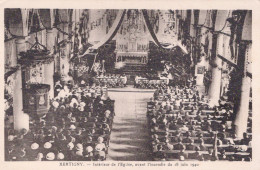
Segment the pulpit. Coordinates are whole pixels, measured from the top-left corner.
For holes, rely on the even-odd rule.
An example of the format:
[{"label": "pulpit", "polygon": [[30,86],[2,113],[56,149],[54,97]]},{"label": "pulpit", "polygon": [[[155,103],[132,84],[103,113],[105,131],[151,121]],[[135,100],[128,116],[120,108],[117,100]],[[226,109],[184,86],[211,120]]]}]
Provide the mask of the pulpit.
[{"label": "pulpit", "polygon": [[26,93],[25,92],[26,96],[24,98],[24,112],[29,114],[33,117],[37,116],[41,116],[45,115],[48,111],[49,107],[49,99],[48,94],[50,89],[50,85],[46,84],[31,84],[28,89],[24,89]]}]

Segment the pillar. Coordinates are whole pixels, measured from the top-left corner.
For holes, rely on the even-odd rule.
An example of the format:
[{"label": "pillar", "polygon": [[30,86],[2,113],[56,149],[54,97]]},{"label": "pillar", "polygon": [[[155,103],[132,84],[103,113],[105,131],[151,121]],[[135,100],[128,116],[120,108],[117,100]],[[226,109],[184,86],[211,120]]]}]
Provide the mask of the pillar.
[{"label": "pillar", "polygon": [[236,117],[234,124],[235,124],[235,131],[236,135],[238,138],[242,138],[243,137],[243,133],[247,131],[247,124],[249,112],[249,105],[250,95],[251,79],[250,77],[244,76],[242,80],[241,94],[241,98],[240,103]]},{"label": "pillar", "polygon": [[[211,107],[220,105],[219,104],[220,95],[221,85],[221,74],[222,74],[221,70],[222,64],[222,60],[217,56],[218,52],[219,51],[223,51],[223,35],[221,34],[213,34],[213,53],[212,55],[214,58],[214,62],[212,68],[212,78],[211,83],[209,89],[209,106]],[[217,50],[214,51],[214,48],[215,49]]]},{"label": "pillar", "polygon": [[222,61],[218,56],[217,58],[216,56],[215,61],[216,66],[212,68],[212,80],[209,89],[209,106],[213,107],[214,106],[218,106],[219,104],[220,95],[221,85],[221,65]]},{"label": "pillar", "polygon": [[199,86],[204,86],[203,80],[204,78],[204,72],[202,73],[198,73],[198,68],[204,67],[205,70],[206,66],[206,61],[204,56],[202,56],[201,59],[202,60],[198,63],[197,64],[195,67],[196,71],[195,69],[196,81],[196,85]]},{"label": "pillar", "polygon": [[[69,58],[70,53],[70,49],[69,44],[66,44],[66,50],[65,48],[66,53],[65,51],[66,56],[62,59],[61,60],[61,66],[62,72],[60,72],[66,76],[64,77],[67,77],[69,72],[70,66],[69,62],[70,56]],[[62,30],[66,33],[69,33],[69,24],[67,23],[63,23],[63,26],[64,30]],[[68,35],[64,34],[64,40],[68,40]],[[64,68],[62,68],[62,65],[64,65]]]},{"label": "pillar", "polygon": [[[22,81],[22,72],[20,68],[18,71],[17,69],[16,76],[14,89],[13,100],[13,106],[14,124],[14,129],[16,130],[20,130],[24,128],[28,130],[29,128],[29,115],[23,112],[23,100]],[[24,38],[20,38],[15,41],[16,45],[16,55],[18,56],[20,52],[25,51],[26,51],[26,45],[25,40]]]},{"label": "pillar", "polygon": [[[53,78],[54,74],[54,61],[50,62],[52,63],[45,64],[44,69],[44,82],[45,84],[49,84],[50,85],[49,98],[50,99],[54,98],[54,76]],[[47,35],[47,41],[46,39],[47,45],[47,49],[51,51],[51,55],[52,54],[54,45],[55,38],[54,40],[53,30],[51,29],[47,29],[46,33]]]},{"label": "pillar", "polygon": [[248,58],[251,58],[251,44],[244,41],[239,43],[239,48],[238,61],[237,63],[242,75],[241,78],[241,91],[240,100],[236,103],[235,104],[234,112],[236,113],[236,117],[234,122],[236,135],[239,139],[243,137],[243,133],[247,131],[247,126],[249,111],[250,90],[251,84],[251,78],[246,76]]}]

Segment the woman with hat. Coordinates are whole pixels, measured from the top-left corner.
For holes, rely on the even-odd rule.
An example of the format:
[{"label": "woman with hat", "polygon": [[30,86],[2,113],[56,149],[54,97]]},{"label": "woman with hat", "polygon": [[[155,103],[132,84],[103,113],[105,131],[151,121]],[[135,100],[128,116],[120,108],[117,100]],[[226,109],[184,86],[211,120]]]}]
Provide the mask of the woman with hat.
[{"label": "woman with hat", "polygon": [[77,143],[76,146],[75,156],[75,160],[79,161],[83,161],[83,145],[81,143]]},{"label": "woman with hat", "polygon": [[50,142],[45,142],[43,145],[43,149],[41,150],[44,156],[46,156],[49,152],[53,152],[56,153],[56,148],[54,148],[53,144]]},{"label": "woman with hat", "polygon": [[86,161],[92,161],[93,159],[93,150],[92,146],[87,146],[85,150],[85,152],[83,152],[84,158],[82,158]]},{"label": "woman with hat", "polygon": [[58,152],[57,157],[56,155],[57,160],[61,161],[65,159],[65,155],[61,152]]},{"label": "woman with hat", "polygon": [[46,160],[49,161],[54,161],[55,159],[55,154],[52,152],[50,152],[46,154]]},{"label": "woman with hat", "polygon": [[35,160],[36,161],[42,161],[44,159],[44,155],[40,152],[39,152],[36,157]]},{"label": "woman with hat", "polygon": [[109,118],[111,115],[111,111],[109,110],[107,110],[104,112],[105,118]]},{"label": "woman with hat", "polygon": [[67,161],[71,161],[75,160],[76,155],[74,145],[74,143],[70,142],[67,144],[67,148],[66,152],[65,156],[66,154],[65,160]]},{"label": "woman with hat", "polygon": [[102,143],[97,143],[95,146],[95,148],[94,155],[97,160],[99,159],[103,160],[105,157],[105,149],[106,149],[104,144]]}]

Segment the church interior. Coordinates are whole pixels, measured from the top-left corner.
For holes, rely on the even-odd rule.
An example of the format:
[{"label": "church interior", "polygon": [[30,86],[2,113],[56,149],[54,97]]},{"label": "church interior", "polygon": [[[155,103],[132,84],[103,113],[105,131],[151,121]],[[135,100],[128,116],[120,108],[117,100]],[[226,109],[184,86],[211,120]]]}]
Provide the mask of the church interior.
[{"label": "church interior", "polygon": [[252,51],[252,10],[177,10],[143,9],[35,9],[5,8],[4,13],[4,103],[4,135],[5,161],[190,161],[252,161]]}]

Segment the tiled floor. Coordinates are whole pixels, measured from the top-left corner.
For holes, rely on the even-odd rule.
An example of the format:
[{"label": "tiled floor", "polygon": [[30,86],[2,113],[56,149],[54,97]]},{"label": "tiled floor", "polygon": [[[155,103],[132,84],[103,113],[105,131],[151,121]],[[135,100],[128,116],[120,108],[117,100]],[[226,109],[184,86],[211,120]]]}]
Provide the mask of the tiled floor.
[{"label": "tiled floor", "polygon": [[108,152],[108,156],[107,160],[112,161],[147,161],[151,160],[150,152],[151,150],[149,146],[149,134],[147,125],[147,121],[146,112],[147,102],[154,92],[143,92],[145,93],[139,92],[120,92],[110,91],[109,94],[110,98],[115,100],[115,110],[116,116],[114,117],[114,121],[111,136],[110,144]]}]

